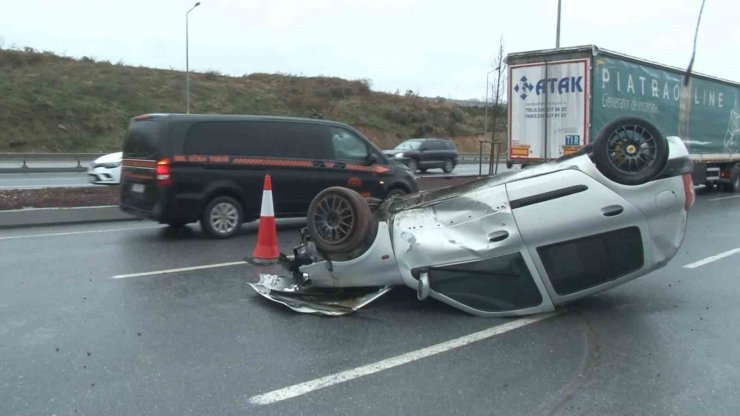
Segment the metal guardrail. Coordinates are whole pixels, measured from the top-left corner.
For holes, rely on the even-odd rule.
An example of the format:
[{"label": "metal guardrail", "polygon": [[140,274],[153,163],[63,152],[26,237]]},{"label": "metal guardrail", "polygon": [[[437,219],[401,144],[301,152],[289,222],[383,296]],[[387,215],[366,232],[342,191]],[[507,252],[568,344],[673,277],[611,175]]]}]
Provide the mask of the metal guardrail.
[{"label": "metal guardrail", "polygon": [[[83,163],[87,164],[106,153],[0,153],[0,173],[22,172],[31,171],[64,172],[73,171],[85,171],[86,168]],[[49,167],[50,163],[56,166]]]},{"label": "metal guardrail", "polygon": [[[107,153],[0,153],[0,173],[32,172],[34,171],[39,172],[43,171],[48,172],[67,172],[71,171],[80,172],[86,170],[86,164]],[[489,163],[489,155],[481,155],[475,152],[461,152],[458,156],[458,163]],[[505,161],[505,155],[499,158],[498,163]],[[56,166],[49,166],[50,162]],[[58,166],[67,164],[69,166]]]}]

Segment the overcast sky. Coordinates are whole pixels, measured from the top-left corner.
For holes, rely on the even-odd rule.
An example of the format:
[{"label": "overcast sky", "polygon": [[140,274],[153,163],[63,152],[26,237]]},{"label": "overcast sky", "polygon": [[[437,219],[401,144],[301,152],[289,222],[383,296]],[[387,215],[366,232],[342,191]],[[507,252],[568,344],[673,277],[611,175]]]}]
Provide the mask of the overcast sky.
[{"label": "overcast sky", "polygon": [[[190,13],[190,66],[195,71],[217,70],[224,74],[237,75],[259,72],[336,76],[350,79],[369,78],[374,90],[391,92],[411,89],[424,95],[468,99],[485,97],[486,77],[502,33],[507,53],[555,47],[557,0],[478,1],[364,0],[203,0],[201,5]],[[0,41],[4,48],[28,46],[74,57],[91,56],[100,60],[163,68],[185,69],[185,13],[195,1],[175,0],[21,0],[5,1],[0,12]],[[588,44],[684,68],[690,59],[692,40],[701,0],[563,0],[561,47]],[[736,0],[707,0],[701,24],[695,70],[740,82],[740,2]]]}]

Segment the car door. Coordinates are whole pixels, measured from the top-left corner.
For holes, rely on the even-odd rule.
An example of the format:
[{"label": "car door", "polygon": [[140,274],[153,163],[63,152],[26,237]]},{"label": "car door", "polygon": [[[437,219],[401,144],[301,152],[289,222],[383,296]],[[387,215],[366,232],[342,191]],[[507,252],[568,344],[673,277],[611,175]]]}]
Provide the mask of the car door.
[{"label": "car door", "polygon": [[616,282],[651,264],[650,257],[649,231],[645,217],[637,208],[617,193],[580,171],[573,168],[509,183],[506,186],[511,208],[524,244],[529,252],[554,301],[565,301],[576,293],[601,290],[611,282]]},{"label": "car door", "polygon": [[427,168],[434,164],[433,157],[434,152],[433,150],[432,141],[428,140],[424,140],[421,144],[419,150],[419,166]]},{"label": "car door", "polygon": [[476,189],[469,189],[465,194],[454,197],[442,197],[426,206],[397,212],[393,217],[392,232],[393,244],[397,264],[407,284],[413,287],[417,282],[429,290],[420,292],[420,297],[428,296],[477,315],[491,316],[516,311],[520,313],[533,313],[551,310],[552,306],[537,271],[517,229],[516,223],[507,203],[507,194],[504,185],[490,186],[482,184]]}]

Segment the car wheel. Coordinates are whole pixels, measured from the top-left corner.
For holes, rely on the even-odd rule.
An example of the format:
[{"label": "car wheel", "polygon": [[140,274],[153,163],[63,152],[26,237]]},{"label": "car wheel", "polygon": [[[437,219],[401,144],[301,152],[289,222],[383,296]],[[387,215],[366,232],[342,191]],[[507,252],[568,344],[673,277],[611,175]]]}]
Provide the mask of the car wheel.
[{"label": "car wheel", "polygon": [[593,155],[596,166],[603,175],[615,182],[626,185],[638,185],[651,181],[663,170],[668,157],[668,148],[666,139],[660,133],[655,126],[643,119],[635,117],[624,117],[610,122],[600,131],[594,144]]},{"label": "car wheel", "polygon": [[449,159],[444,162],[444,165],[442,169],[444,173],[451,173],[453,170],[455,166],[453,160]]},{"label": "car wheel", "polygon": [[409,169],[413,173],[415,173],[418,167],[418,161],[417,163],[416,159],[409,159],[407,163],[407,165]]},{"label": "car wheel", "polygon": [[231,237],[239,231],[243,221],[243,213],[241,205],[238,201],[231,197],[227,196],[221,196],[215,198],[208,203],[202,215],[201,222],[202,227],[210,237],[221,239]]},{"label": "car wheel", "polygon": [[398,196],[402,196],[407,194],[404,189],[398,188],[393,188],[386,194],[385,199],[390,199],[393,197]]},{"label": "car wheel", "polygon": [[422,173],[426,173],[428,170],[428,168],[421,168],[418,170]]},{"label": "car wheel", "polygon": [[308,210],[307,222],[309,234],[311,239],[319,250],[327,254],[337,254],[350,252],[358,248],[364,241],[371,228],[371,212],[368,205],[361,195],[351,189],[340,187],[330,187],[319,193],[312,201]]}]

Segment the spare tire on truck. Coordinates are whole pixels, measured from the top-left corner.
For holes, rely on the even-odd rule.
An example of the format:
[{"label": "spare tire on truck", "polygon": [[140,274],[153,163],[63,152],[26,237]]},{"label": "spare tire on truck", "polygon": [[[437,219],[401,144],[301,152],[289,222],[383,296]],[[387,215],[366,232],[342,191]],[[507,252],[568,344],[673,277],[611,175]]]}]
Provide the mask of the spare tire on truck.
[{"label": "spare tire on truck", "polygon": [[626,185],[640,185],[655,179],[665,166],[668,158],[668,146],[667,141],[654,125],[640,117],[623,117],[608,123],[599,133],[593,146],[593,158],[597,168],[605,176],[615,182]]},{"label": "spare tire on truck", "polygon": [[308,210],[307,222],[309,234],[311,239],[319,250],[326,254],[335,254],[348,253],[360,247],[364,242],[372,227],[372,220],[370,207],[361,195],[350,189],[342,187],[331,187],[322,191],[313,198]]}]

